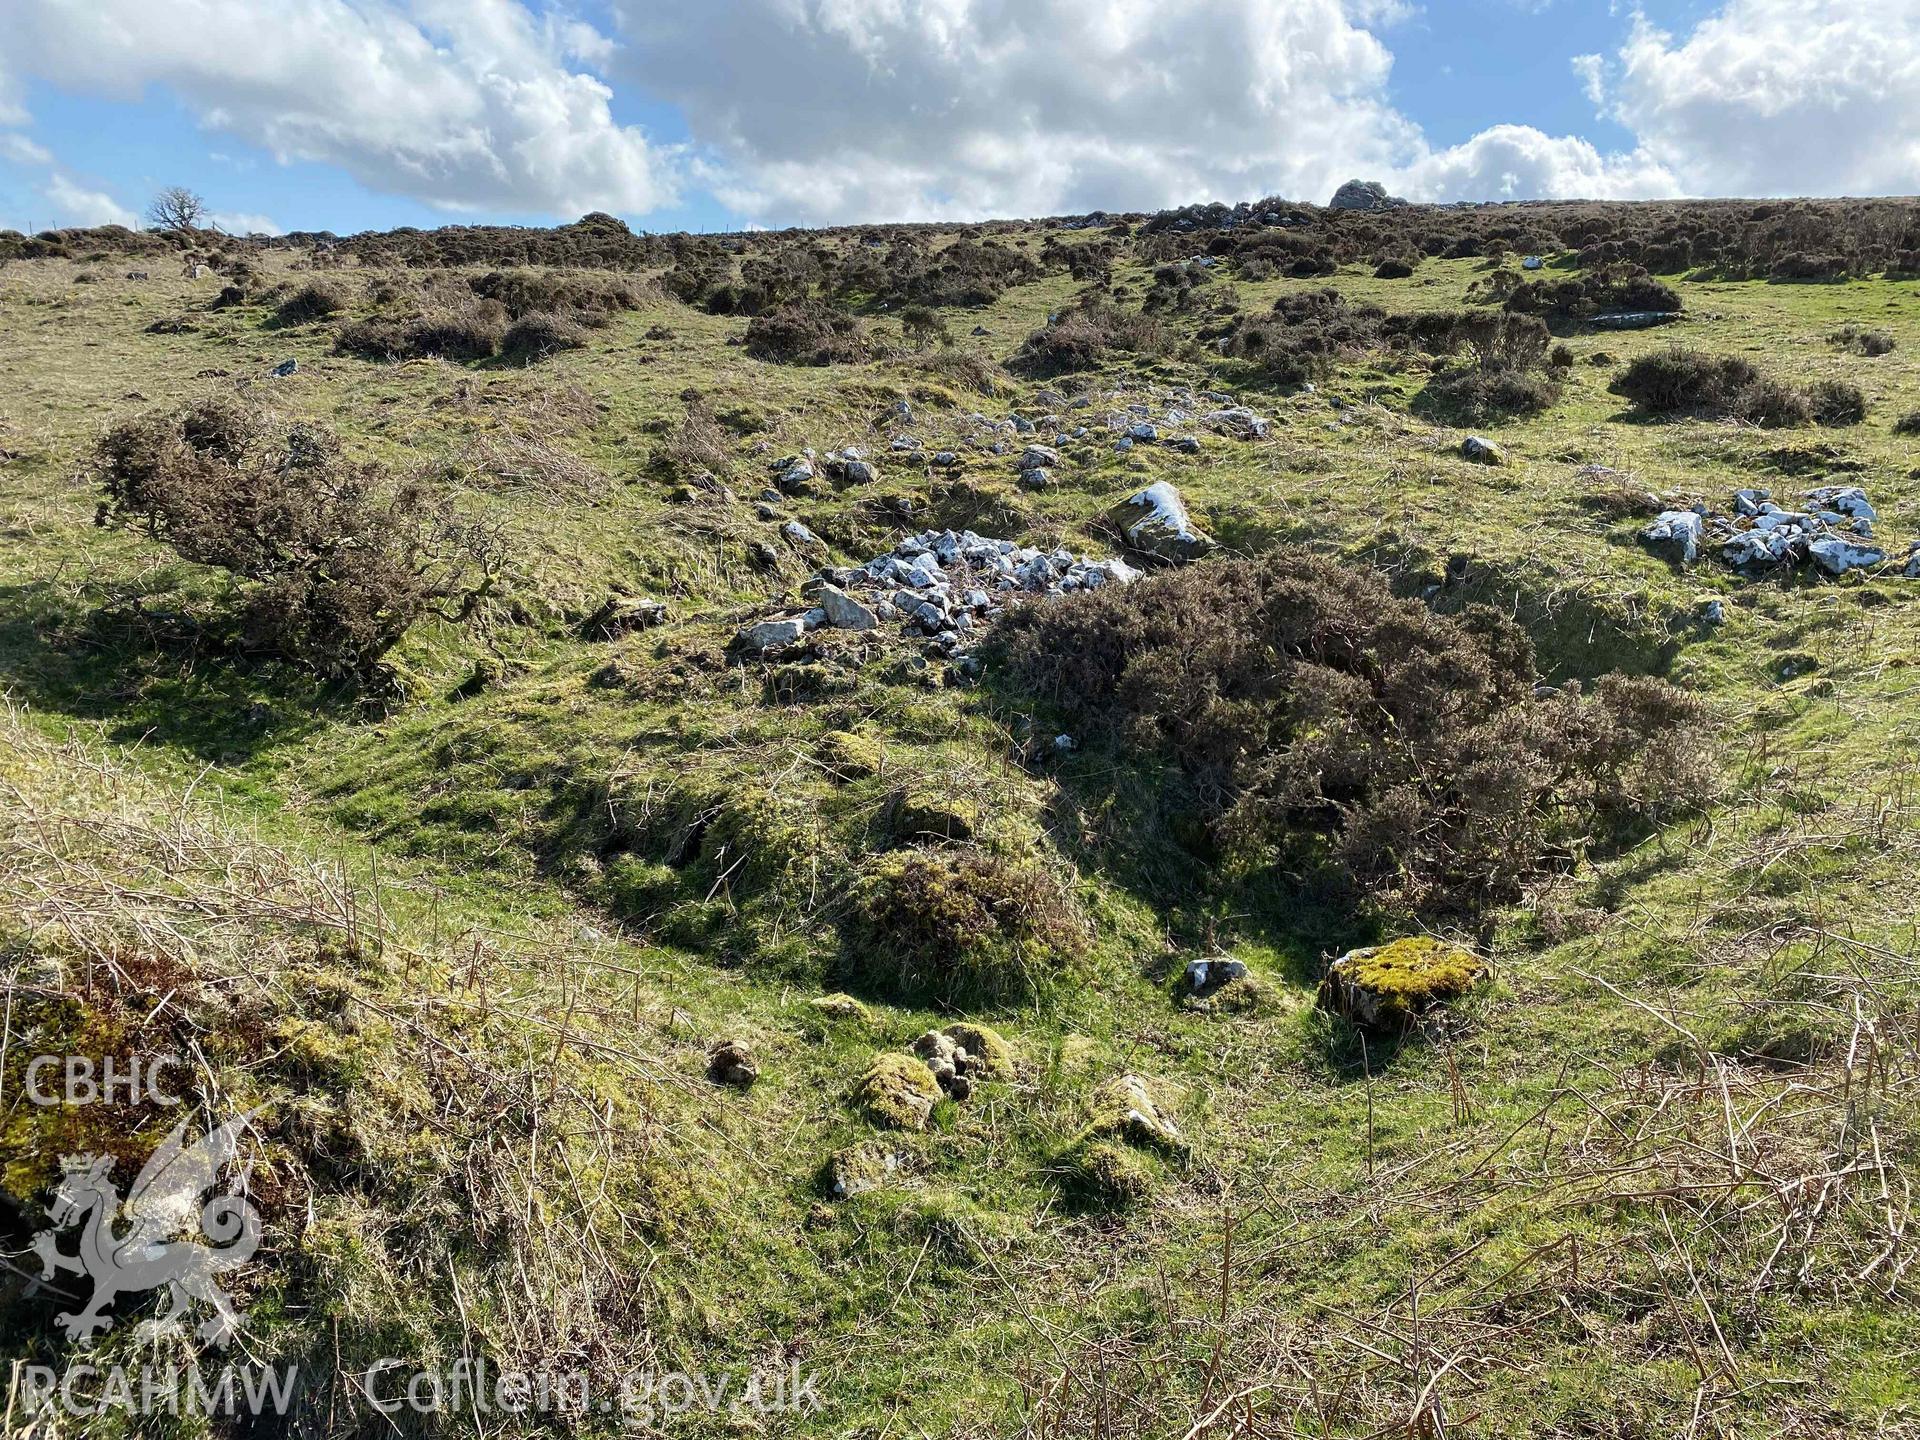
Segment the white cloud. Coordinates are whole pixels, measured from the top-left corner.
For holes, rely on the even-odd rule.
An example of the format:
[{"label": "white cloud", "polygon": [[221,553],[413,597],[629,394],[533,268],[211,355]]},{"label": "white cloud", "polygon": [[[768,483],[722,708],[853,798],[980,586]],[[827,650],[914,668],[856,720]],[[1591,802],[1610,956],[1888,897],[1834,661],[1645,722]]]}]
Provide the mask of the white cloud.
[{"label": "white cloud", "polygon": [[1920,7],[1911,0],[1730,0],[1681,39],[1637,16],[1610,85],[1612,113],[1690,193],[1736,195],[1913,193],[1920,190]]},{"label": "white cloud", "polygon": [[259,235],[276,236],[285,232],[271,217],[257,213],[216,211],[207,216],[212,224],[228,234],[238,236]]},{"label": "white cloud", "polygon": [[1323,199],[1350,174],[1379,172],[1420,153],[1418,134],[1383,98],[1392,56],[1360,20],[1390,18],[1387,6],[1326,0],[728,0],[700,3],[622,0],[624,53],[616,66],[645,90],[680,105],[705,158],[702,171],[725,204],[748,216],[785,222],[982,216],[1143,207],[1280,192]]},{"label": "white cloud", "polygon": [[1426,156],[1402,172],[1401,184],[1410,198],[1433,201],[1553,198],[1608,199],[1671,197],[1682,193],[1675,177],[1643,151],[1627,155],[1604,155],[1583,138],[1550,136],[1530,126],[1497,125],[1461,144]]},{"label": "white cloud", "polygon": [[551,29],[513,0],[9,0],[9,64],[65,87],[132,100],[156,84],[174,93],[208,129],[240,136],[283,159],[337,164],[372,189],[415,198],[444,209],[577,214],[590,208],[642,213],[671,199],[671,176],[640,130],[614,121],[606,84],[568,67],[569,60],[595,48],[591,30],[575,22]]},{"label": "white cloud", "polygon": [[623,1],[624,74],[683,108],[702,154],[692,171],[735,213],[778,223],[997,216],[1140,208],[1278,194],[1324,202],[1344,179],[1366,176],[1421,200],[1673,195],[1675,178],[1648,154],[1604,155],[1586,140],[1502,124],[1439,152],[1386,98],[1393,57],[1376,32],[1410,13],[1401,0],[767,0]]},{"label": "white cloud", "polygon": [[1573,56],[1570,64],[1575,74],[1581,79],[1584,92],[1591,103],[1599,108],[1606,104],[1605,84],[1605,58],[1597,52]]},{"label": "white cloud", "polygon": [[139,218],[103,191],[90,189],[66,175],[56,172],[40,189],[41,196],[53,207],[55,227],[88,227],[114,225],[138,228]]},{"label": "white cloud", "polygon": [[26,136],[15,132],[0,132],[0,161],[23,165],[50,165],[54,157],[49,151]]}]

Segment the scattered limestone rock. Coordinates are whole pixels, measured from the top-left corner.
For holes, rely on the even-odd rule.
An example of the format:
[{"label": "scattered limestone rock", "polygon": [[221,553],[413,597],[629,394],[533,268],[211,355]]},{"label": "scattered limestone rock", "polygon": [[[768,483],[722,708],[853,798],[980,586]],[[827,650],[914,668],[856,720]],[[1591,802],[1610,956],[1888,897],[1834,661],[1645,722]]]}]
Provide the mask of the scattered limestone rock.
[{"label": "scattered limestone rock", "polygon": [[1836,577],[1857,569],[1877,567],[1888,559],[1882,546],[1868,543],[1878,516],[1861,486],[1822,486],[1804,492],[1807,510],[1791,510],[1773,501],[1769,490],[1751,486],[1733,494],[1730,515],[1714,513],[1701,504],[1687,510],[1665,510],[1641,534],[1643,540],[1670,553],[1681,564],[1692,564],[1710,541],[1718,543],[1722,560],[1738,569],[1809,565]]},{"label": "scattered limestone rock", "polygon": [[1011,1046],[999,1033],[988,1027],[968,1022],[957,1022],[946,1027],[944,1033],[962,1047],[972,1060],[977,1077],[999,1082],[1010,1082],[1016,1078],[1016,1066]]},{"label": "scattered limestone rock", "polygon": [[1681,564],[1691,564],[1697,559],[1703,535],[1703,518],[1692,510],[1667,510],[1660,513],[1641,533],[1642,540]]},{"label": "scattered limestone rock", "polygon": [[708,1077],[716,1082],[744,1089],[749,1088],[757,1081],[760,1072],[746,1047],[739,1041],[730,1039],[717,1042],[708,1052]]},{"label": "scattered limestone rock", "polygon": [[876,611],[832,584],[822,584],[815,597],[825,616],[826,623],[834,628],[861,631],[876,629],[880,621]]},{"label": "scattered limestone rock", "polygon": [[1210,412],[1203,416],[1203,422],[1208,428],[1247,440],[1261,440],[1267,437],[1270,426],[1269,422],[1245,407],[1225,407]]},{"label": "scattered limestone rock", "polygon": [[1243,961],[1231,956],[1216,956],[1211,958],[1191,960],[1187,963],[1184,974],[1187,987],[1193,994],[1201,994],[1218,988],[1234,980],[1244,978],[1248,973],[1248,968]]},{"label": "scattered limestone rock", "polygon": [[1492,466],[1498,466],[1504,464],[1504,455],[1495,443],[1480,436],[1469,436],[1462,442],[1460,454],[1469,462]]},{"label": "scattered limestone rock", "polygon": [[1107,515],[1110,522],[1119,528],[1127,543],[1140,552],[1171,563],[1184,563],[1204,556],[1216,548],[1215,542],[1193,525],[1179,490],[1169,482],[1160,481],[1118,503]]},{"label": "scattered limestone rock", "polygon": [[739,632],[738,639],[743,650],[760,654],[783,648],[800,640],[806,634],[807,626],[802,618],[793,617],[765,620],[746,627]]},{"label": "scattered limestone rock", "polygon": [[1353,950],[1335,960],[1321,983],[1317,1004],[1363,1028],[1386,1031],[1404,1030],[1425,1012],[1467,995],[1487,974],[1486,963],[1462,948],[1428,937],[1406,937],[1381,946]]},{"label": "scattered limestone rock", "polygon": [[928,1066],[916,1056],[895,1052],[884,1052],[877,1056],[862,1077],[856,1091],[857,1100],[874,1123],[889,1128],[918,1131],[924,1129],[933,1107],[941,1097],[943,1091]]}]

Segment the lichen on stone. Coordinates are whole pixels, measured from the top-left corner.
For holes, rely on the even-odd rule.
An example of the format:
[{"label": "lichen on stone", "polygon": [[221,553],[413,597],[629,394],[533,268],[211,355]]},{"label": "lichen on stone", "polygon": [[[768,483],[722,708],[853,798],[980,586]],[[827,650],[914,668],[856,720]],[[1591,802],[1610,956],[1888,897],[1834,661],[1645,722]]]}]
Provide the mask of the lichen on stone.
[{"label": "lichen on stone", "polygon": [[1415,936],[1348,952],[1333,963],[1321,985],[1318,1001],[1321,1007],[1364,1027],[1380,1029],[1404,1028],[1430,1009],[1462,998],[1487,975],[1487,966],[1479,957],[1455,945],[1426,936]]}]

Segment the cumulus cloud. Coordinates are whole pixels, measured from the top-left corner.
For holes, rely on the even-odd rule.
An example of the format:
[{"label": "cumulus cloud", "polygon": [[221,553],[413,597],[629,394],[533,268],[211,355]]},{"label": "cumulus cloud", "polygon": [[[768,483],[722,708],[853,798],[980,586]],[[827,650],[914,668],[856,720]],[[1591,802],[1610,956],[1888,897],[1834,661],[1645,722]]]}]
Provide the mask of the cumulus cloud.
[{"label": "cumulus cloud", "polygon": [[1324,197],[1352,173],[1382,171],[1419,152],[1418,132],[1383,98],[1392,56],[1363,21],[1388,18],[1394,7],[1332,0],[745,0],[677,4],[620,0],[624,49],[615,71],[681,108],[703,153],[703,176],[723,201],[744,215],[793,223],[876,218],[974,217],[1142,207],[1279,192]]},{"label": "cumulus cloud", "polygon": [[55,224],[60,227],[85,227],[120,225],[130,229],[139,227],[139,218],[104,191],[92,189],[64,174],[55,172],[40,189],[41,196],[53,207]]},{"label": "cumulus cloud", "polygon": [[1920,189],[1920,9],[1910,0],[1731,0],[1680,38],[1638,16],[1607,77],[1612,116],[1635,132],[1644,150],[1694,194],[1742,195],[1912,193]]},{"label": "cumulus cloud", "polygon": [[1643,150],[1625,155],[1606,155],[1580,137],[1554,137],[1527,125],[1497,125],[1458,145],[1425,156],[1402,172],[1402,185],[1410,198],[1430,201],[1552,198],[1611,199],[1672,197],[1683,193],[1675,176]]},{"label": "cumulus cloud", "polygon": [[640,129],[615,122],[606,83],[570,65],[605,49],[604,38],[580,22],[549,23],[510,0],[121,0],[8,0],[9,64],[68,88],[129,99],[162,85],[193,111],[205,127],[259,144],[281,159],[336,164],[369,187],[448,209],[577,214],[590,208],[642,212],[671,200],[670,174]]}]

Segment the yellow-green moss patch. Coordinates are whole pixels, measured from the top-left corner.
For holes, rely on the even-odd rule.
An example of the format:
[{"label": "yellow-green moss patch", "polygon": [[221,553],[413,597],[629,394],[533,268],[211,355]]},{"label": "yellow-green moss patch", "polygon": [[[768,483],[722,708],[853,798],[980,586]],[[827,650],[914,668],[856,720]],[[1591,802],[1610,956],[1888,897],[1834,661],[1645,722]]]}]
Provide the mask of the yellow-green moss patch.
[{"label": "yellow-green moss patch", "polygon": [[916,1131],[924,1129],[929,1115],[942,1092],[931,1070],[917,1057],[897,1052],[885,1052],[876,1057],[862,1077],[857,1090],[857,1100],[873,1122],[884,1127]]},{"label": "yellow-green moss patch", "polygon": [[1466,950],[1431,937],[1419,936],[1399,939],[1385,945],[1351,951],[1334,962],[1320,986],[1319,1005],[1364,1027],[1381,1028],[1402,1027],[1432,1008],[1461,998],[1483,979],[1488,969],[1485,962]]}]

